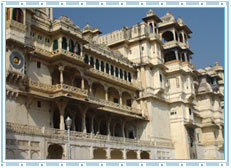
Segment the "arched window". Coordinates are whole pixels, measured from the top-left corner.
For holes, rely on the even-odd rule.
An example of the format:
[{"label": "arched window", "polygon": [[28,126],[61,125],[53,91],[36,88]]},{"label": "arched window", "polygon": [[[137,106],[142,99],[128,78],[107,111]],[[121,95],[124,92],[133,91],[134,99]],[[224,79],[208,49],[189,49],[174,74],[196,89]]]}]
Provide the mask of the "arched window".
[{"label": "arched window", "polygon": [[128,75],[128,79],[130,83],[131,81],[131,73],[129,71]]},{"label": "arched window", "polygon": [[118,76],[118,68],[116,66],[115,72],[117,78]]},{"label": "arched window", "polygon": [[171,31],[167,31],[163,33],[162,38],[164,42],[174,41],[172,40],[174,40],[173,33]]},{"label": "arched window", "polygon": [[110,64],[106,63],[106,73],[110,74],[109,73],[109,65]]},{"label": "arched window", "polygon": [[162,74],[159,74],[160,80],[161,83],[163,79],[162,78]]},{"label": "arched window", "polygon": [[101,71],[104,72],[104,63],[105,62],[101,61]]},{"label": "arched window", "polygon": [[114,76],[114,68],[112,64],[111,67],[111,75]]},{"label": "arched window", "polygon": [[69,51],[73,53],[74,53],[74,44],[73,40],[70,39],[69,42]]},{"label": "arched window", "polygon": [[181,33],[179,37],[180,42],[183,42],[183,37]]},{"label": "arched window", "polygon": [[96,69],[99,70],[99,61],[100,60],[96,59]]},{"label": "arched window", "polygon": [[127,73],[128,72],[124,71],[124,80],[127,80]]},{"label": "arched window", "polygon": [[58,49],[58,40],[54,40],[53,43],[53,51]]},{"label": "arched window", "polygon": [[89,63],[89,59],[87,54],[85,54],[84,61],[87,65]]},{"label": "arched window", "polygon": [[92,57],[90,57],[90,65],[93,66],[94,66],[94,58]]},{"label": "arched window", "polygon": [[155,22],[154,24],[154,29],[156,34],[157,34],[158,26]]},{"label": "arched window", "polygon": [[67,50],[67,41],[65,37],[62,37],[62,49]]},{"label": "arched window", "polygon": [[153,26],[151,22],[149,25],[149,33],[152,34],[153,32]]},{"label": "arched window", "polygon": [[13,11],[13,15],[12,19],[23,24],[23,11],[22,10],[18,8],[14,8]]},{"label": "arched window", "polygon": [[170,52],[165,53],[164,58],[165,63],[169,61],[176,60],[176,56],[174,52],[172,51],[168,51]]},{"label": "arched window", "polygon": [[120,78],[123,79],[123,71],[124,70],[120,69]]},{"label": "arched window", "polygon": [[79,43],[77,43],[76,41],[75,46],[74,52],[78,55],[80,55],[81,51],[81,47]]}]

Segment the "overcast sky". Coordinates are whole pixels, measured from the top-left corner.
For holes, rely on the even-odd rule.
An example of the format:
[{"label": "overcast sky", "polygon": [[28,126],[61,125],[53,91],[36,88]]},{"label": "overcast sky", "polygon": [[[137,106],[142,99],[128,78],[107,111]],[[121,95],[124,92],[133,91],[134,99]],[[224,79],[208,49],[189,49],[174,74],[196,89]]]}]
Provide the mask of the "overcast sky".
[{"label": "overcast sky", "polygon": [[[184,22],[192,31],[191,38],[189,41],[189,44],[191,49],[194,54],[192,56],[192,62],[197,69],[213,65],[217,60],[223,67],[224,63],[224,9],[220,8],[152,8],[156,15],[160,17],[165,16],[166,11],[170,11],[176,19],[180,15]],[[67,8],[54,8],[54,17],[56,18],[62,15],[69,17],[72,21],[82,29],[87,23],[93,27],[98,27],[103,34],[109,33],[116,30],[120,29],[124,26],[130,27],[135,24],[142,22],[142,18],[145,17],[146,13],[150,8]]]}]

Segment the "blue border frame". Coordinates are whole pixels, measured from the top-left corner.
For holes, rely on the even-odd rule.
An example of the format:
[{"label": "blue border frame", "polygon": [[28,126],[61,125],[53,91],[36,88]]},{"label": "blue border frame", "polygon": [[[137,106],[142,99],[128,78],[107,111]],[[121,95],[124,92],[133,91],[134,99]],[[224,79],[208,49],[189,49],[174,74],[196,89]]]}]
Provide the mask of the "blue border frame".
[{"label": "blue border frame", "polygon": [[[7,159],[7,162],[4,162],[3,143],[1,143],[1,160],[0,167],[11,166],[39,166],[41,163],[44,166],[63,166],[61,167],[70,166],[105,166],[120,166],[121,163],[123,163],[127,166],[143,166],[139,164],[143,164],[145,166],[181,166],[182,163],[188,166],[199,166],[204,163],[207,166],[218,166],[222,164],[229,166],[229,121],[229,115],[228,111],[229,107],[229,86],[225,84],[225,91],[224,99],[227,92],[227,100],[225,101],[226,109],[225,107],[224,120],[225,125],[224,130],[224,139],[227,138],[227,142],[224,145],[224,151],[227,150],[227,157],[224,153],[225,159],[216,159],[214,160],[218,162],[211,162],[213,159],[210,160],[206,159],[200,159],[192,160],[195,162],[186,162],[190,159],[164,159],[160,160],[156,159],[148,160],[136,160],[126,159],[130,162],[128,162],[125,160],[108,160],[88,159],[80,160],[82,159],[74,160],[70,160],[74,162],[67,162],[68,160],[53,160],[41,159],[26,159],[22,160],[14,159]],[[67,5],[71,5],[76,8],[79,7],[92,8],[88,5],[93,5],[96,7],[109,7],[106,5],[100,5],[100,2],[105,2],[110,5],[114,5],[114,7],[129,7],[129,5],[134,5],[131,7],[155,7],[166,8],[171,7],[178,8],[187,7],[187,5],[195,5],[194,7],[205,8],[211,7],[213,5],[217,7],[216,5],[219,5],[219,1],[169,1],[141,1],[147,4],[142,6],[140,1],[107,1],[109,0],[102,1],[57,1],[47,0],[45,1],[41,0],[41,2],[45,2],[47,4],[40,7],[46,7],[46,5],[57,5],[56,8],[62,8],[66,6],[58,3],[63,2]],[[227,43],[224,47],[224,50],[227,51],[227,67],[224,60],[225,76],[227,75],[227,79],[225,78],[223,82],[229,81],[229,43],[229,1],[224,0],[225,6],[220,7],[224,8],[224,17],[227,27],[223,28],[227,29],[227,35],[224,33],[227,37]],[[24,1],[27,5],[39,5],[39,1],[28,0],[20,1],[8,1],[6,0],[1,2],[1,34],[3,38],[4,29],[3,24],[5,17],[3,12],[3,8],[7,5],[14,7],[24,7],[19,4]],[[5,98],[4,91],[5,88],[1,87],[1,123],[4,123],[3,118],[3,111],[5,104],[3,104],[3,98]],[[3,48],[3,42],[6,46],[6,43],[2,37],[1,40],[1,57],[5,56],[5,48]],[[3,59],[1,59],[1,74],[4,74],[5,70],[3,68]],[[2,87],[4,82],[5,82],[4,75],[2,75],[1,82]],[[84,6],[75,6],[81,2],[85,2]],[[122,6],[118,6],[120,2],[126,2],[126,5]],[[1,125],[1,133],[6,132]],[[179,2],[185,2],[186,5],[180,5]],[[206,5],[200,5],[201,2],[206,2]],[[227,11],[227,15],[225,17],[225,8],[226,6]],[[1,142],[3,142],[3,138],[3,134],[1,134]],[[161,6],[160,2],[167,3],[162,5]],[[28,162],[26,161],[35,161],[33,162]],[[227,123],[225,117],[227,117]],[[172,160],[174,162],[168,162]],[[131,163],[130,161],[135,161]],[[30,7],[32,6],[25,6]]]}]

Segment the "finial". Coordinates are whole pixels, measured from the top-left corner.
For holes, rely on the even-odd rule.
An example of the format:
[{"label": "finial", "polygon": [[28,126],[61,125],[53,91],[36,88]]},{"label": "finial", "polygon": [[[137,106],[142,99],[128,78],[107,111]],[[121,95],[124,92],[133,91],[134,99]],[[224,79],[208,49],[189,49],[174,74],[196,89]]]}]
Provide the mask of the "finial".
[{"label": "finial", "polygon": [[215,63],[215,66],[219,66],[219,62],[217,60]]}]

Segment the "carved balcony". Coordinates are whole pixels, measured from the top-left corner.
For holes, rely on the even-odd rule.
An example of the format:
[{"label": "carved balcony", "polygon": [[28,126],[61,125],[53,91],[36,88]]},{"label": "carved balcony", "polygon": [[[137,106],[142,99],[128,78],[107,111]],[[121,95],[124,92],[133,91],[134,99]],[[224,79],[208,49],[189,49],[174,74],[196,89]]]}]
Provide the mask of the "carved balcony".
[{"label": "carved balcony", "polygon": [[[122,145],[132,145],[138,147],[146,146],[151,147],[158,147],[173,148],[173,144],[170,139],[155,138],[151,141],[149,140],[131,139],[123,137],[117,137],[105,135],[101,135],[89,133],[79,132],[75,131],[71,131],[70,134],[70,140],[72,141],[81,140],[86,142],[99,141],[100,141],[106,145],[111,144],[111,143],[116,144],[120,143]],[[39,136],[52,139],[57,139],[66,143],[67,134],[67,130],[62,130],[51,128],[40,127],[28,125],[24,125],[13,123],[7,122],[6,125],[6,130],[7,134],[15,134],[35,136]]]}]

